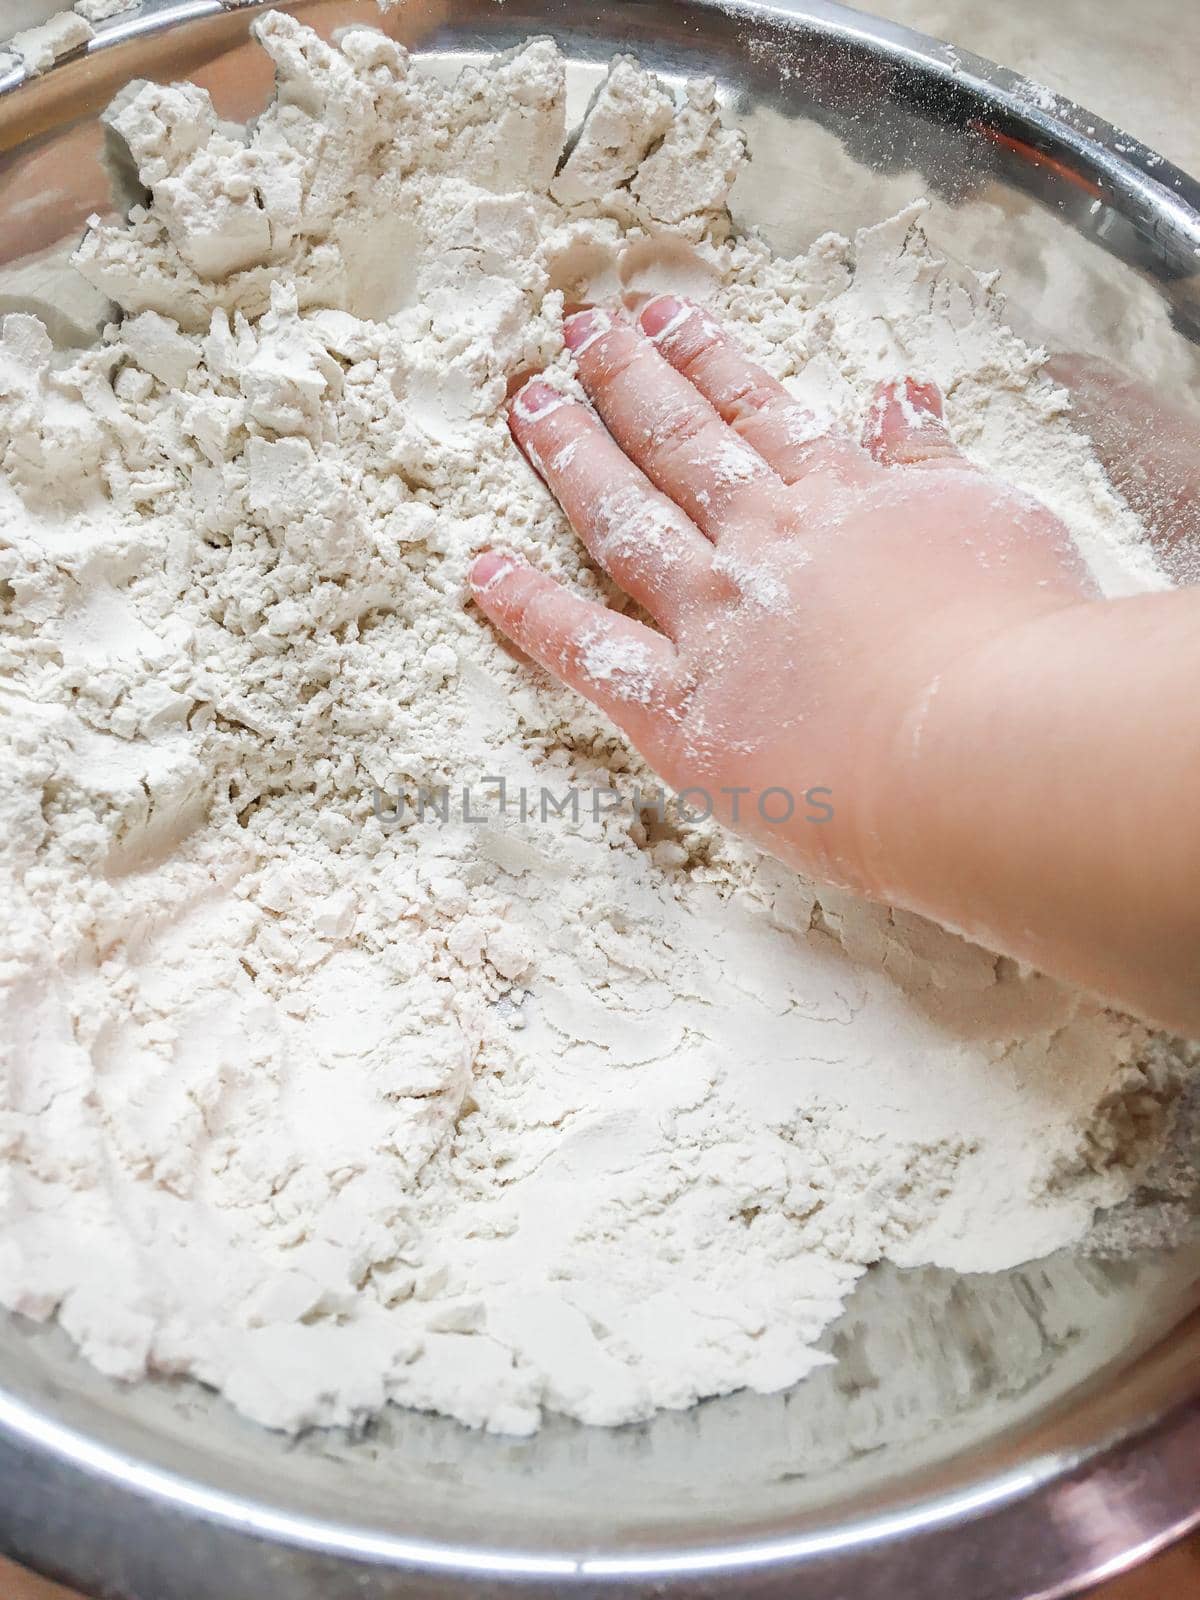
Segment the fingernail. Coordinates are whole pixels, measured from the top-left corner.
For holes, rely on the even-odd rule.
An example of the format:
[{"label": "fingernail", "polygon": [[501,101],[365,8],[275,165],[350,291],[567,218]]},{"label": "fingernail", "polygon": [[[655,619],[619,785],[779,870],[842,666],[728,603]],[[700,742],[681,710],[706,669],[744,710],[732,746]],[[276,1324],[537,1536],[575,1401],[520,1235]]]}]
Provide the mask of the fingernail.
[{"label": "fingernail", "polygon": [[494,550],[488,550],[477,556],[470,568],[469,579],[474,589],[485,590],[511,570],[514,564],[510,556]]},{"label": "fingernail", "polygon": [[641,327],[648,337],[656,341],[665,337],[693,313],[693,307],[671,295],[663,295],[652,300],[643,308],[639,319]]},{"label": "fingernail", "polygon": [[612,327],[611,317],[601,309],[591,309],[575,313],[564,319],[563,328],[564,344],[577,355]]},{"label": "fingernail", "polygon": [[917,411],[941,419],[944,415],[943,397],[939,386],[931,382],[921,382],[911,377],[906,377],[898,388],[897,397]]},{"label": "fingernail", "polygon": [[566,397],[544,381],[535,378],[530,380],[517,391],[511,402],[511,408],[519,417],[528,420],[536,416],[543,415],[560,405],[566,403]]}]

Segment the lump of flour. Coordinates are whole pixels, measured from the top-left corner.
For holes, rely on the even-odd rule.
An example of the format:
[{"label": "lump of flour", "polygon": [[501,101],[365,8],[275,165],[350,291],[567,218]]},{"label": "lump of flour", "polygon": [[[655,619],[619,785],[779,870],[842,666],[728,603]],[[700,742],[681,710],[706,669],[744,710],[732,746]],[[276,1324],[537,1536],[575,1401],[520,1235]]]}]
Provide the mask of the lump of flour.
[{"label": "lump of flour", "polygon": [[1056,1248],[1127,1191],[1180,1076],[1172,1051],[1136,1024],[922,922],[810,885],[711,826],[632,801],[650,778],[602,717],[510,655],[465,604],[465,568],[475,549],[499,541],[593,595],[607,590],[507,436],[502,403],[513,372],[547,364],[569,383],[559,330],[564,292],[636,296],[657,271],[682,270],[755,353],[811,404],[857,427],[877,378],[913,369],[939,381],[964,448],[1051,501],[1111,590],[1159,582],[1134,523],[1067,422],[1065,397],[1005,325],[992,280],[948,269],[921,235],[919,209],[790,261],[731,231],[724,203],[742,154],[701,83],[676,100],[631,61],[619,61],[565,157],[563,61],[546,39],[442,84],[379,33],[355,28],[334,49],[287,16],[266,15],[255,30],[277,65],[276,99],[249,131],[220,122],[201,89],[137,84],[108,113],[116,166],[136,173],[138,200],[124,222],[92,220],[76,268],[122,314],[95,347],[58,356],[36,318],[9,314],[0,333],[0,850],[0,1303],[61,1322],[89,1360],[118,1377],[190,1373],[272,1427],[350,1422],[393,1400],[498,1430],[529,1431],[547,1408],[593,1423],[619,1423],[745,1385],[772,1391],[825,1361],[816,1344],[861,1273],[877,1259],[992,1269]]},{"label": "lump of flour", "polygon": [[62,11],[53,15],[44,23],[17,33],[11,39],[10,46],[21,61],[26,73],[32,76],[48,71],[62,57],[86,45],[95,35],[86,14]]}]

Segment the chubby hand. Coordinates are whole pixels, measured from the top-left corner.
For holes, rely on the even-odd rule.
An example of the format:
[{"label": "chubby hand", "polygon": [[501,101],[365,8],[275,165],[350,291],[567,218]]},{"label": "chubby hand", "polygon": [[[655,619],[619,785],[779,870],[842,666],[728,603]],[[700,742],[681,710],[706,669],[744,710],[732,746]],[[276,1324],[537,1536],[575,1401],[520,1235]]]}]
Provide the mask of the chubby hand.
[{"label": "chubby hand", "polygon": [[[698,307],[664,296],[644,307],[638,327],[596,308],[568,317],[563,333],[594,411],[534,378],[512,400],[513,437],[556,496],[593,558],[648,615],[653,625],[584,599],[515,557],[493,550],[476,558],[470,577],[478,605],[520,648],[604,710],[675,790],[703,790],[718,815],[773,853],[823,878],[877,894],[898,890],[880,853],[879,819],[896,785],[913,795],[924,720],[933,701],[978,652],[1038,618],[1090,596],[1091,582],[1064,527],[1045,507],[975,468],[954,448],[937,389],[907,378],[878,389],[861,442],[823,426]],[[816,788],[829,792],[833,819],[817,826],[803,796]]]}]

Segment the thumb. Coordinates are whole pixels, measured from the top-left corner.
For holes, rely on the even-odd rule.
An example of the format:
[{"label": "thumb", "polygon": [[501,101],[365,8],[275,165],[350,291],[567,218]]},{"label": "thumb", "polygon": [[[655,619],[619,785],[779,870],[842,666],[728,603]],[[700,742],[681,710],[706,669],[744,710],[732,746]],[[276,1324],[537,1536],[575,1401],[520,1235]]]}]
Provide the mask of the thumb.
[{"label": "thumb", "polygon": [[968,465],[954,444],[945,425],[943,397],[937,385],[907,378],[878,385],[864,428],[864,446],[875,460],[885,466],[909,466]]}]

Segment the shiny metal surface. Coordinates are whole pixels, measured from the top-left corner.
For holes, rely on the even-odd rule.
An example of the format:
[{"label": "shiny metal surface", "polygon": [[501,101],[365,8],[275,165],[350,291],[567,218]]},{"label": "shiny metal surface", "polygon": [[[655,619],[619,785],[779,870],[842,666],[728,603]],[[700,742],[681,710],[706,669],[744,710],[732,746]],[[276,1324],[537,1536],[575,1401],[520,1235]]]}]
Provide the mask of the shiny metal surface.
[{"label": "shiny metal surface", "polygon": [[[360,1438],[318,1433],[293,1442],[259,1431],[195,1385],[156,1383],[125,1391],[81,1365],[58,1330],[0,1322],[0,1551],[89,1592],[137,1600],[381,1600],[394,1596],[615,1595],[1001,1600],[1074,1594],[1200,1522],[1200,1224],[1180,1221],[1188,1200],[1171,1198],[1172,1245],[1154,1234],[1155,1196],[1149,1193],[1132,1229],[1140,1248],[1087,1249],[993,1277],[879,1268],[868,1275],[827,1344],[839,1362],[784,1396],[737,1395],[613,1432],[555,1422],[532,1441],[476,1436],[448,1420],[392,1410]],[[789,251],[827,230],[872,223],[918,192],[931,193],[930,235],[953,255],[1003,268],[1015,324],[1063,349],[1105,356],[1142,383],[1196,387],[1200,187],[1129,138],[990,65],[831,3],[548,0],[406,0],[382,24],[439,68],[551,31],[572,61],[572,96],[580,107],[614,48],[629,49],[666,74],[713,72],[732,116],[747,128],[755,161],[734,196],[738,218]],[[16,70],[0,83],[0,261],[18,259],[78,233],[87,214],[110,206],[96,113],[131,76],[198,77],[227,116],[252,114],[270,90],[269,66],[245,41],[256,4],[156,0],[102,27],[88,52],[27,84]],[[366,0],[314,0],[288,6],[322,30],[377,17]],[[65,342],[86,335],[87,306],[57,332]]]}]

